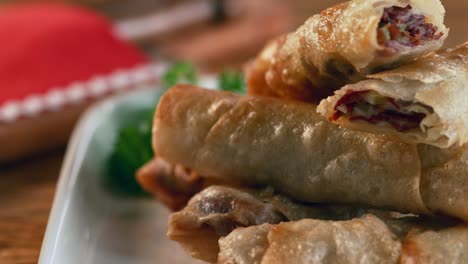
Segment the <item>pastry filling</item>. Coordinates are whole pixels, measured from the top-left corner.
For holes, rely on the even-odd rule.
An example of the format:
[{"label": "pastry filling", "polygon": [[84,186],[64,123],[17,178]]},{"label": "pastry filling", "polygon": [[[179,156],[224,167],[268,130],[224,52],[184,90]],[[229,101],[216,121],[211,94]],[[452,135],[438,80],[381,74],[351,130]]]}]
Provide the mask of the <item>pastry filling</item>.
[{"label": "pastry filling", "polygon": [[411,6],[409,5],[403,8],[401,7],[390,7],[384,9],[384,13],[379,23],[377,34],[377,38],[379,45],[383,46],[382,55],[390,56],[397,53],[404,48],[417,46],[431,40],[437,40],[444,36],[442,32],[437,32],[438,28],[431,23],[427,23],[424,15],[414,13]]},{"label": "pastry filling", "polygon": [[373,124],[380,125],[389,125],[400,132],[404,132],[419,128],[422,120],[428,115],[432,114],[433,110],[431,107],[418,103],[399,100],[384,96],[375,91],[368,90],[364,91],[349,91],[339,100],[335,106],[333,115],[330,119],[335,121],[342,117],[346,117],[351,121],[359,120]]}]

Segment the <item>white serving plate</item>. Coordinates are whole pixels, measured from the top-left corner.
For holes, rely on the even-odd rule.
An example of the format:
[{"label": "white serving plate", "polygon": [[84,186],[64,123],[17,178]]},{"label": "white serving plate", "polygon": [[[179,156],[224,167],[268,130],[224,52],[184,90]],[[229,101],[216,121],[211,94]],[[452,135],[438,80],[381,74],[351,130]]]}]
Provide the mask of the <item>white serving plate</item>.
[{"label": "white serving plate", "polygon": [[[108,264],[132,263],[136,264],[171,263],[200,263],[193,260],[175,243],[166,238],[168,210],[156,201],[149,199],[126,198],[118,196],[108,191],[102,182],[106,159],[109,155],[117,135],[118,129],[145,109],[154,105],[160,90],[153,87],[140,89],[129,93],[117,95],[99,103],[86,112],[76,127],[69,145],[63,165],[39,260],[39,264],[86,264],[91,263]],[[210,78],[203,82],[207,86],[213,86],[214,80]]]}]

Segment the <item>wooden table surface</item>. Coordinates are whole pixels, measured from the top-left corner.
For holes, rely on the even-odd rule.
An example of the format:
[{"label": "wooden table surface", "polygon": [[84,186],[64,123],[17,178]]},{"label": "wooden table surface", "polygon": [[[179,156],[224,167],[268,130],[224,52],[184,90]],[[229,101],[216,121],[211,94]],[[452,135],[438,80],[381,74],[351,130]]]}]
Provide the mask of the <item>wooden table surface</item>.
[{"label": "wooden table surface", "polygon": [[[37,263],[44,234],[53,199],[59,172],[63,158],[64,149],[60,149],[8,165],[0,167],[0,263],[4,264],[15,263]],[[194,49],[188,50],[182,45],[176,44],[168,49],[169,54],[178,54],[208,66],[240,62],[232,62],[237,58],[248,58],[257,52],[261,45],[251,45],[241,41],[242,49],[235,49],[228,60],[224,56],[217,61],[216,56],[209,55],[210,48],[203,48],[203,43],[207,43],[206,39],[200,38],[193,41],[198,45]],[[446,20],[451,29],[451,34],[447,42],[447,46],[453,46],[464,41],[468,40],[468,27],[466,26],[468,10],[468,1],[464,0],[443,0],[447,10]],[[341,2],[340,0],[326,1],[314,1],[314,6],[310,6],[310,1],[298,0],[297,17],[305,16],[323,9],[324,5]],[[221,37],[229,34],[218,27],[214,32]],[[285,30],[284,25],[276,25],[275,30],[268,28],[271,35],[277,30]],[[238,28],[231,25],[229,31],[238,32]],[[226,52],[220,49],[215,52]],[[264,37],[269,37],[267,33]]]}]

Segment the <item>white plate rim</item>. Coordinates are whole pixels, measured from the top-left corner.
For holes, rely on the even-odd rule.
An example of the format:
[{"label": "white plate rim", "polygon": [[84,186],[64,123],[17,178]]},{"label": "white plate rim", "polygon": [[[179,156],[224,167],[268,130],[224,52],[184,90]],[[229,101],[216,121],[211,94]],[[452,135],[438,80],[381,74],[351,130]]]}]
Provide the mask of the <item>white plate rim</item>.
[{"label": "white plate rim", "polygon": [[[156,89],[154,85],[150,87],[145,87],[113,95],[90,106],[82,115],[75,127],[70,138],[61,168],[57,185],[42,244],[38,262],[40,264],[47,264],[52,262],[55,258],[57,251],[57,246],[60,241],[58,235],[60,232],[71,201],[71,191],[75,185],[79,175],[76,171],[80,168],[76,166],[82,163],[83,159],[92,134],[97,126],[93,121],[102,109],[117,102],[123,102],[128,98],[129,94],[136,93],[144,93],[150,90],[163,90],[156,85]],[[200,83],[211,90],[216,86],[216,80],[213,75],[205,75],[200,78]]]}]

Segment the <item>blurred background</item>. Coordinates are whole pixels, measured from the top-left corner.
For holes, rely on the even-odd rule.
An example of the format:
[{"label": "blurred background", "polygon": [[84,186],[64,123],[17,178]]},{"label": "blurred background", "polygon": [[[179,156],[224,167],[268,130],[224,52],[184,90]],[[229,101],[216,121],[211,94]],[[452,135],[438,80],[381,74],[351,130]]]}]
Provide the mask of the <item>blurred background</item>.
[{"label": "blurred background", "polygon": [[[284,1],[280,0],[258,0],[254,1],[244,0],[1,0],[0,3],[39,3],[47,2],[75,4],[96,10],[112,20],[115,24],[118,31],[125,37],[136,43],[154,57],[160,57],[172,59],[181,58],[189,60],[204,68],[216,69],[227,64],[240,65],[258,52],[267,40],[279,34],[290,31],[302,23],[307,17],[342,1],[338,0],[319,1],[301,0]],[[464,25],[466,21],[464,15],[468,13],[468,0],[442,0],[447,10],[446,23],[451,29],[450,36],[445,45],[452,46],[463,41],[468,34],[468,28]]]},{"label": "blurred background", "polygon": [[[113,0],[0,0],[0,42],[0,144],[0,231],[0,263],[36,263],[39,253],[68,137],[76,121],[82,112],[93,100],[83,99],[81,81],[87,80],[95,75],[106,75],[120,69],[180,60],[192,62],[203,72],[218,72],[227,67],[241,68],[259,52],[269,39],[293,30],[310,16],[343,0]],[[445,46],[451,47],[468,40],[468,0],[442,0],[447,12],[445,21],[451,31]],[[37,21],[26,15],[16,17],[13,23],[5,19],[9,7],[31,3],[38,4],[57,3],[80,7],[86,13],[74,13],[56,25],[50,17],[61,17],[60,11],[45,11]],[[60,90],[47,91],[47,99],[53,111],[37,113],[40,103],[36,97],[30,97],[27,93],[35,94],[38,83],[35,73],[41,73],[42,92],[49,88],[68,87],[67,95],[79,103],[64,107]],[[25,92],[20,95],[27,99],[21,106],[28,117],[17,118],[18,110],[17,104],[6,104],[19,98],[10,84],[18,85]],[[100,78],[93,82],[92,96],[99,98],[109,94],[105,92]],[[118,74],[114,80],[117,88],[126,83]],[[114,50],[98,49],[98,43],[106,43]],[[24,28],[40,34],[43,38],[27,34]],[[65,46],[58,45],[65,37],[68,41]],[[138,75],[138,79],[146,79],[145,75]],[[60,114],[64,111],[69,111],[65,117]],[[70,14],[70,10],[60,9]],[[77,75],[68,75],[70,71]],[[81,15],[87,19],[80,20]]]}]

